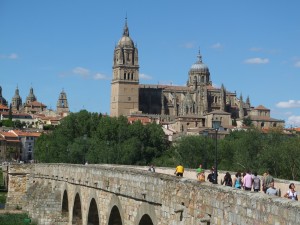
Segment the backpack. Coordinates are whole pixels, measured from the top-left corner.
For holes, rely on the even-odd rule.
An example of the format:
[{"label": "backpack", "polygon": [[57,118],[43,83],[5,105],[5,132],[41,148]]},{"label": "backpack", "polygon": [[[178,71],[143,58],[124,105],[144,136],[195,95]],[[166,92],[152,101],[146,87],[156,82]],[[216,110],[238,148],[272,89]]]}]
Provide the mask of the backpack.
[{"label": "backpack", "polygon": [[241,181],[240,183],[241,178],[239,177],[237,177],[235,183],[235,188],[240,188],[241,186]]}]

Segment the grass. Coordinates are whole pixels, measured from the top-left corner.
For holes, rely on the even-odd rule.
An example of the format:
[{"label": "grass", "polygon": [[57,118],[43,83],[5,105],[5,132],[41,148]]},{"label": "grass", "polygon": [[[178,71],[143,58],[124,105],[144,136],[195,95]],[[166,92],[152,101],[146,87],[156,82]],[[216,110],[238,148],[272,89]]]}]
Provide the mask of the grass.
[{"label": "grass", "polygon": [[14,214],[6,213],[4,214],[0,214],[0,224],[3,225],[26,225],[24,224],[36,225],[36,223],[30,223],[29,221],[25,221],[25,219],[28,219],[28,215],[24,213],[25,214]]}]

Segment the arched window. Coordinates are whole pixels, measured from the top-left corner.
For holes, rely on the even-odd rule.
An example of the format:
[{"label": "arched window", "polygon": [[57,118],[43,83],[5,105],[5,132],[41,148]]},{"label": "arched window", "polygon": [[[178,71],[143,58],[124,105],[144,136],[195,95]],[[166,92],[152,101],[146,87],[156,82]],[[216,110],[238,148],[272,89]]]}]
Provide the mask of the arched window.
[{"label": "arched window", "polygon": [[204,76],[201,76],[201,83],[204,83]]}]

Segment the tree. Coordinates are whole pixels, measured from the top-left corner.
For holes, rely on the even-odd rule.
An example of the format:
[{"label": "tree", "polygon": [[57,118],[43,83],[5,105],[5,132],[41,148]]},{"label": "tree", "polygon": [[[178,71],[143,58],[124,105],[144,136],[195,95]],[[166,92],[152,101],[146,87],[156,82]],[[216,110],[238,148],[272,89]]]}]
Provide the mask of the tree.
[{"label": "tree", "polygon": [[253,125],[252,122],[251,118],[249,117],[244,117],[243,120],[243,125],[249,127]]}]

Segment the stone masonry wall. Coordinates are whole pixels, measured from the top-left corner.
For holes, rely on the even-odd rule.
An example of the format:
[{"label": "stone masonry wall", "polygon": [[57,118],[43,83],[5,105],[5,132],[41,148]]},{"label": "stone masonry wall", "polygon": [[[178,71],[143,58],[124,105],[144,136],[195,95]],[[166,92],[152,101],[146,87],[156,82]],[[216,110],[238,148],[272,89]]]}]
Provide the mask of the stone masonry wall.
[{"label": "stone masonry wall", "polygon": [[[67,188],[71,197],[69,201],[71,209],[76,192],[80,192],[82,197],[83,213],[86,217],[91,196],[93,195],[99,205],[103,207],[100,211],[101,224],[108,224],[108,219],[111,208],[111,199],[116,198],[120,203],[120,209],[122,220],[124,225],[138,225],[140,213],[149,210],[155,210],[147,212],[150,216],[154,224],[164,225],[183,224],[189,225],[198,224],[215,224],[219,225],[226,224],[254,224],[258,225],[269,224],[283,225],[294,224],[300,224],[300,203],[291,201],[284,198],[269,196],[262,193],[249,192],[219,185],[213,185],[208,182],[200,183],[193,179],[175,177],[174,175],[158,173],[159,168],[155,174],[145,170],[132,168],[108,165],[87,165],[47,164],[36,164],[28,168],[20,166],[19,171],[30,171],[31,178],[26,179],[15,176],[9,179],[15,178],[19,182],[23,183],[18,190],[16,181],[8,183],[14,188],[9,188],[9,196],[16,196],[16,199],[9,198],[9,205],[16,204],[22,200],[20,194],[26,195],[26,187],[32,186],[36,182],[48,181],[52,183],[52,187],[56,186],[58,190],[63,191]],[[143,206],[145,210],[140,210]],[[16,194],[10,193],[16,191]],[[16,166],[12,170],[16,170]]]}]

